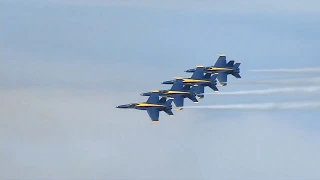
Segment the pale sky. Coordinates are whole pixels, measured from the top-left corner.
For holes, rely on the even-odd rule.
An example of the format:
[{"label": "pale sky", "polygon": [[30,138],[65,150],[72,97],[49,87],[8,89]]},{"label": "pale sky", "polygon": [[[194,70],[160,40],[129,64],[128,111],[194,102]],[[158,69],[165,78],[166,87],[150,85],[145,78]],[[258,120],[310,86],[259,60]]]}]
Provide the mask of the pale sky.
[{"label": "pale sky", "polygon": [[[186,109],[179,111],[172,118],[160,112],[160,124],[153,125],[145,111],[116,109],[116,105],[147,100],[139,94],[156,89],[169,89],[169,85],[159,84],[176,76],[190,77],[184,70],[200,65],[213,65],[220,53],[225,53],[228,60],[241,61],[241,81],[298,79],[295,85],[302,87],[301,81],[320,75],[303,73],[259,73],[246,71],[255,69],[319,67],[320,15],[318,1],[259,1],[203,1],[105,1],[97,0],[93,1],[55,0],[44,1],[2,0],[0,8],[2,13],[1,44],[2,74],[0,92],[0,179],[131,179],[135,180],[146,179],[198,179],[203,180],[228,179],[251,179],[270,180],[319,179],[320,145],[320,133],[319,110],[255,111],[245,111],[201,109]],[[298,93],[257,96],[220,96],[208,95],[197,105],[204,105],[320,100],[318,93]],[[288,87],[287,85],[253,85],[231,84],[239,81],[230,76],[228,87],[220,87],[220,92]],[[187,99],[185,105],[195,105]]]}]

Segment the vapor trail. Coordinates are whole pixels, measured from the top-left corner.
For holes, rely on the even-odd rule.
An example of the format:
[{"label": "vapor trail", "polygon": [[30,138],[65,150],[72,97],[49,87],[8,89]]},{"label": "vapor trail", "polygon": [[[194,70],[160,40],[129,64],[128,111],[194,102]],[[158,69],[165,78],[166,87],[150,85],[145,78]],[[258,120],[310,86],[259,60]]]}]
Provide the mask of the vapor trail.
[{"label": "vapor trail", "polygon": [[320,90],[320,86],[311,86],[309,87],[298,87],[280,88],[274,88],[259,90],[252,90],[242,91],[228,92],[210,93],[203,93],[206,94],[225,95],[261,95],[279,93],[293,93],[304,92],[308,93],[313,92],[319,92]]},{"label": "vapor trail", "polygon": [[314,73],[315,72],[320,72],[320,67],[316,67],[314,68],[304,68],[288,69],[263,69],[253,70],[249,70],[247,71],[256,72],[282,72],[295,73],[310,72]]},{"label": "vapor trail", "polygon": [[314,84],[319,84],[320,82],[320,77],[307,77],[303,78],[297,78],[283,79],[269,80],[265,80],[247,81],[239,81],[229,82],[229,84],[254,84],[271,85],[286,85],[309,84],[307,85]]},{"label": "vapor trail", "polygon": [[239,104],[221,105],[201,106],[187,106],[183,108],[206,109],[227,110],[295,110],[305,110],[320,109],[320,102],[292,102],[278,103],[274,103],[270,102],[269,103],[265,103],[245,104]]}]

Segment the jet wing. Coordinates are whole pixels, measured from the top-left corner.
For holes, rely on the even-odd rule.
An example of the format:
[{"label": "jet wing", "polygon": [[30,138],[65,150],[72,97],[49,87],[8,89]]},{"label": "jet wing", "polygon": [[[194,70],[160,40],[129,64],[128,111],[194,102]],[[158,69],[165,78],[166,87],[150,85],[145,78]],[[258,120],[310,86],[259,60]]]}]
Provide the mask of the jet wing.
[{"label": "jet wing", "polygon": [[160,112],[158,108],[153,107],[148,109],[147,110],[148,114],[151,120],[154,121],[159,121],[159,112]]},{"label": "jet wing", "polygon": [[195,92],[199,98],[203,98],[204,97],[203,92],[204,94],[204,86],[200,84],[201,85],[195,86],[194,87]]},{"label": "jet wing", "polygon": [[226,62],[226,55],[225,54],[221,54],[217,60],[214,66],[214,67],[218,67],[225,68],[227,63]]},{"label": "jet wing", "polygon": [[182,79],[176,79],[176,80],[173,85],[172,84],[171,90],[175,90],[176,91],[184,89],[183,88],[183,84],[184,86]]},{"label": "jet wing", "polygon": [[202,79],[204,75],[204,67],[202,66],[198,66],[195,71],[191,77],[191,79]]},{"label": "jet wing", "polygon": [[183,107],[184,103],[184,97],[181,95],[173,95],[174,100],[172,101],[175,103],[176,107]]},{"label": "jet wing", "polygon": [[159,99],[159,92],[153,91],[147,100],[146,103],[153,104],[154,104],[158,103]]},{"label": "jet wing", "polygon": [[227,76],[228,74],[224,72],[220,72],[219,74],[218,72],[218,77],[217,78],[220,83],[222,86],[226,86],[227,84]]}]

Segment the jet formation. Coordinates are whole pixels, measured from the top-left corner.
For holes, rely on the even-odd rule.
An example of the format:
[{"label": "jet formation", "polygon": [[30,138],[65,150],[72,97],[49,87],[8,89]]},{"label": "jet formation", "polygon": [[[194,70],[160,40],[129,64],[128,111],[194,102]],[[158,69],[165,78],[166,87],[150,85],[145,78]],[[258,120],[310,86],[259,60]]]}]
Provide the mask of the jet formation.
[{"label": "jet formation", "polygon": [[219,89],[217,87],[217,79],[219,82],[220,86],[227,86],[227,76],[231,74],[236,78],[239,79],[241,78],[240,73],[240,62],[235,63],[235,61],[231,60],[227,62],[225,54],[220,54],[219,57],[214,65],[206,67],[204,66],[196,66],[196,68],[185,70],[185,72],[189,73],[193,73],[190,78],[176,77],[175,79],[162,82],[162,84],[168,84],[173,86],[169,89],[163,90],[154,90],[150,92],[141,93],[140,96],[149,96],[146,102],[134,103],[126,104],[117,106],[116,108],[131,109],[146,110],[149,116],[153,123],[159,122],[159,117],[160,111],[162,111],[173,117],[172,106],[172,101],[175,105],[177,110],[182,110],[184,105],[184,99],[186,98],[190,99],[193,103],[199,103],[198,99],[204,98],[204,91],[205,87],[209,87],[211,89],[215,92],[219,92]]}]

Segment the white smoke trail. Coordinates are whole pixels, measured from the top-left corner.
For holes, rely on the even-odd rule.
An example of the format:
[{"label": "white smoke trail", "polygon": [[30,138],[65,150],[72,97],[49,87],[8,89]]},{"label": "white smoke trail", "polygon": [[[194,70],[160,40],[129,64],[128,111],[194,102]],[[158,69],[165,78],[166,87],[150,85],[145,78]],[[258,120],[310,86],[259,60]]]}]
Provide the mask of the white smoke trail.
[{"label": "white smoke trail", "polygon": [[292,102],[278,103],[274,103],[268,102],[270,103],[265,103],[245,104],[239,104],[221,105],[201,106],[187,106],[183,108],[202,109],[207,109],[226,110],[294,110],[292,109],[299,110],[305,110],[320,109],[320,102]]},{"label": "white smoke trail", "polygon": [[309,87],[298,87],[280,88],[274,88],[259,90],[252,90],[242,91],[228,92],[210,93],[203,93],[206,94],[225,95],[261,95],[279,93],[293,93],[304,92],[308,93],[313,92],[320,92],[320,86],[313,86]]},{"label": "white smoke trail", "polygon": [[253,84],[270,85],[294,85],[301,84],[299,85],[306,84],[308,85],[313,84],[319,84],[320,82],[320,77],[310,77],[306,78],[292,78],[288,79],[272,80],[265,80],[247,81],[237,81],[229,82],[229,84]]},{"label": "white smoke trail", "polygon": [[309,72],[311,73],[320,72],[320,67],[317,67],[313,68],[305,68],[289,69],[261,69],[253,70],[249,70],[247,71],[256,72],[281,72],[296,73]]}]

